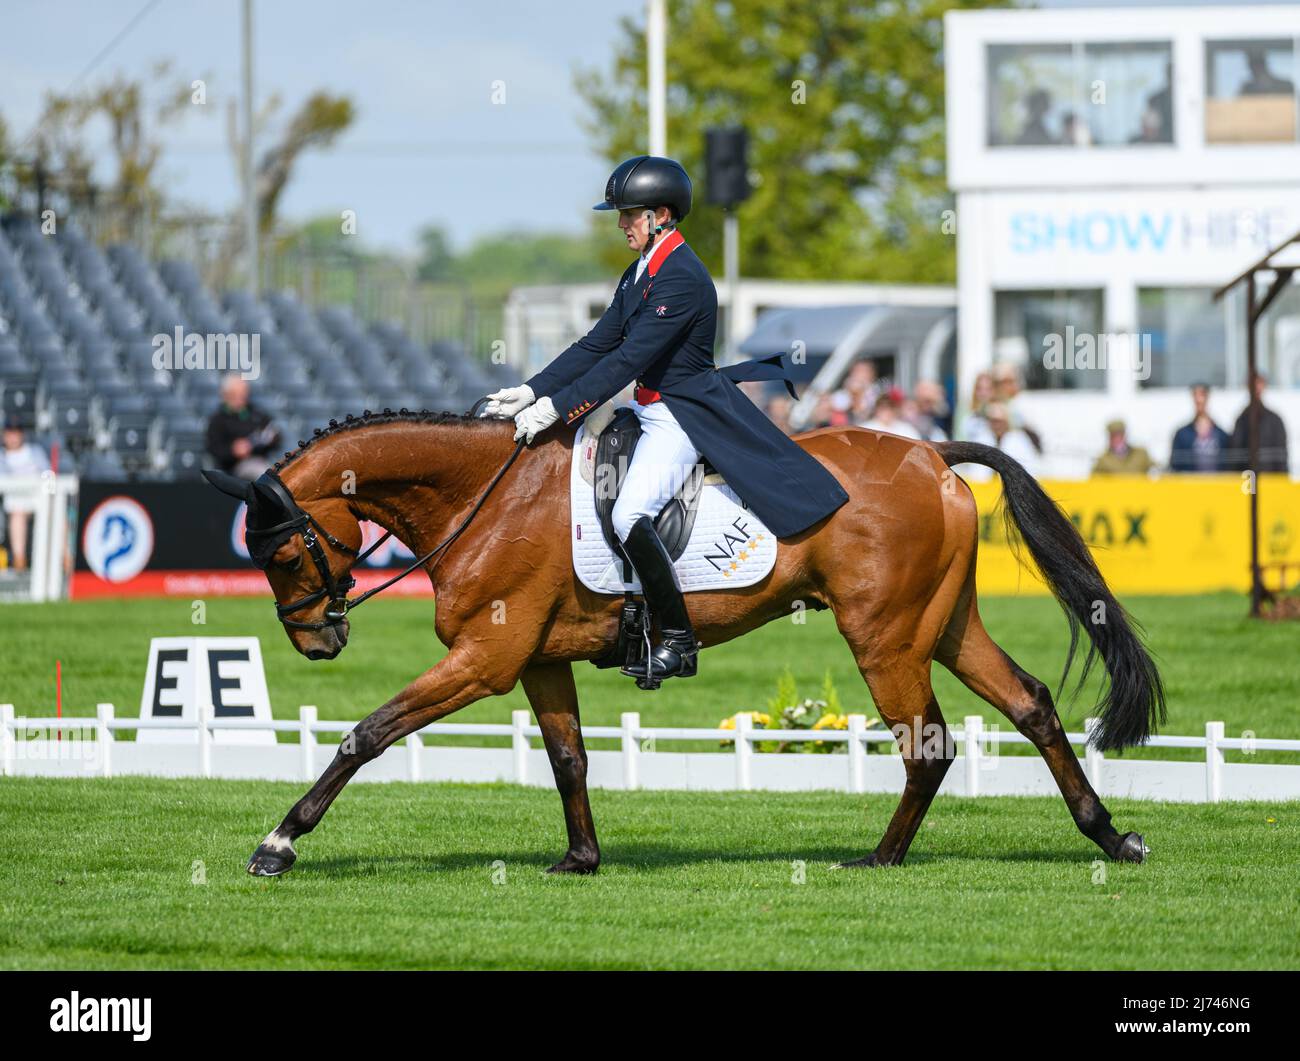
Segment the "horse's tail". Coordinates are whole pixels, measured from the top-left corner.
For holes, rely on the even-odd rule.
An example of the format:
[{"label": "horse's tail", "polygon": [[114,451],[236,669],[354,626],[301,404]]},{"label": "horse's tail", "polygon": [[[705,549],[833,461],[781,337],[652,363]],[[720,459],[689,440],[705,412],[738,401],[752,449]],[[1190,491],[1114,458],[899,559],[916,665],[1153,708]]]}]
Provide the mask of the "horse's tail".
[{"label": "horse's tail", "polygon": [[1099,706],[1100,722],[1092,741],[1099,750],[1119,749],[1142,743],[1165,718],[1165,696],[1159,671],[1123,608],[1113,596],[1076,527],[1033,478],[1016,460],[994,447],[968,442],[936,443],[934,447],[948,466],[969,462],[991,468],[1002,477],[1007,538],[1018,551],[1017,531],[1067,617],[1070,628],[1070,645],[1061,679],[1063,687],[1078,648],[1080,625],[1086,630],[1091,645],[1075,692],[1082,686],[1098,654],[1102,659],[1109,679]]}]

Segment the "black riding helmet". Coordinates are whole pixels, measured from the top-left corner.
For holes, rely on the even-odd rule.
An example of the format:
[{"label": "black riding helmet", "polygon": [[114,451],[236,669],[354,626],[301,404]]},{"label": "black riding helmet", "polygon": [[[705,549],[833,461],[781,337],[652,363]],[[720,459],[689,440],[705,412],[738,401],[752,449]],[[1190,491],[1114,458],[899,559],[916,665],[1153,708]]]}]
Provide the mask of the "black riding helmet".
[{"label": "black riding helmet", "polygon": [[680,163],[668,158],[643,155],[627,159],[615,169],[607,182],[604,201],[594,206],[595,210],[619,210],[665,206],[671,209],[676,222],[683,220],[689,212],[692,204],[692,186],[688,175]]}]

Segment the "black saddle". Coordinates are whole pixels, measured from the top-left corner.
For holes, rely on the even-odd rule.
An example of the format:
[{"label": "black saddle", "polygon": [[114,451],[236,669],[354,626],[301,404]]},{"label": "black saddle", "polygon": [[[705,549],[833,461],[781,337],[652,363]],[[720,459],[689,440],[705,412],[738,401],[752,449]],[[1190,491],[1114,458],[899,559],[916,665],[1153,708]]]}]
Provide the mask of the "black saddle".
[{"label": "black saddle", "polygon": [[[623,559],[625,566],[625,580],[629,580],[629,565],[612,526],[612,511],[642,432],[639,420],[631,409],[624,407],[616,411],[611,421],[597,438],[594,481],[595,509],[603,536],[615,554]],[[676,561],[686,550],[697,514],[705,475],[711,471],[705,462],[700,462],[683,486],[654,519],[654,526],[671,558]]]}]

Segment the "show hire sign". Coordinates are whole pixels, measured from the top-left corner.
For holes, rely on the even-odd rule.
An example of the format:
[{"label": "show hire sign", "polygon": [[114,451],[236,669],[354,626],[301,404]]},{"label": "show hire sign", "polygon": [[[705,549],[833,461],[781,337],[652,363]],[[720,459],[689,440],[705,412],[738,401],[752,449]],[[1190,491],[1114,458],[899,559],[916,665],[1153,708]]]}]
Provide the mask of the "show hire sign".
[{"label": "show hire sign", "polygon": [[[256,637],[164,637],[151,639],[148,665],[141,701],[140,718],[183,720],[196,728],[147,728],[137,731],[137,741],[156,743],[198,743],[197,725],[201,710],[208,718],[271,720],[271,712],[259,641]],[[274,729],[217,729],[212,730],[214,743],[264,745],[277,743]]]}]

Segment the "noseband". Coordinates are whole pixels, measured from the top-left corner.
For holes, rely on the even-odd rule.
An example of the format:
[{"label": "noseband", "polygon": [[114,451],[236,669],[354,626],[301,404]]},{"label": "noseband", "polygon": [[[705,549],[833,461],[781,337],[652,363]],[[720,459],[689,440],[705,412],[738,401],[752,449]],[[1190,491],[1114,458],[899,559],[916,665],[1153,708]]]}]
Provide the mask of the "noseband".
[{"label": "noseband", "polygon": [[[473,508],[459,526],[436,547],[417,559],[403,571],[354,599],[347,596],[357,583],[350,573],[338,580],[333,575],[322,543],[350,558],[352,567],[365,560],[393,535],[390,530],[362,552],[354,549],[334,537],[297,503],[289,489],[273,471],[267,471],[259,479],[260,484],[273,494],[290,518],[271,527],[246,529],[245,535],[254,564],[265,569],[278,546],[299,533],[322,582],[319,589],[287,604],[276,603],[277,617],[284,626],[294,629],[318,631],[336,625],[353,609],[433,560],[453,544],[478,513],[490,494],[524,449],[525,443],[522,439],[488,485]],[[328,601],[323,620],[312,622],[290,619],[291,615],[322,601]]]},{"label": "noseband", "polygon": [[[266,566],[275,548],[296,534],[300,534],[307,552],[321,578],[321,587],[308,595],[286,604],[276,603],[277,616],[284,625],[293,629],[320,630],[342,621],[348,611],[361,601],[348,601],[347,594],[356,586],[355,578],[350,574],[336,580],[322,545],[322,540],[333,549],[351,558],[354,565],[363,561],[392,536],[387,532],[363,552],[353,549],[333,536],[296,502],[287,486],[271,471],[261,477],[262,484],[275,494],[285,510],[291,514],[290,519],[270,527],[246,529],[246,537],[250,545],[250,555],[261,554],[265,561],[258,566]],[[309,622],[286,618],[324,599],[329,601],[323,620]],[[254,546],[257,539],[266,542],[258,547]]]}]

